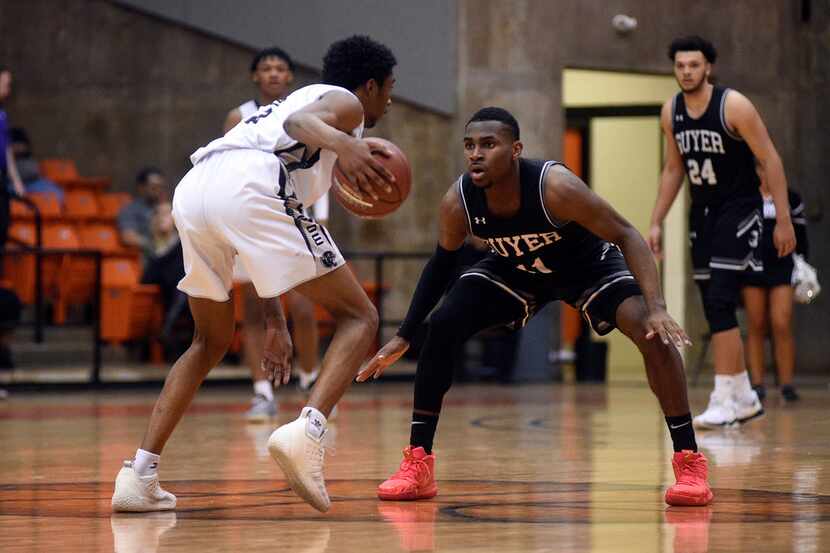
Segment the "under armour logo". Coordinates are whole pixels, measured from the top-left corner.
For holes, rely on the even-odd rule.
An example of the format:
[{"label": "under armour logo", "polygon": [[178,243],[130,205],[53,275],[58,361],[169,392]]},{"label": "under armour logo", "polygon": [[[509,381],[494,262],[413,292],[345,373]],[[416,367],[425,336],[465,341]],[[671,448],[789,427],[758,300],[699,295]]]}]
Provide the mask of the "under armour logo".
[{"label": "under armour logo", "polygon": [[680,121],[681,123],[684,119],[683,115],[676,115],[675,117],[675,121]]},{"label": "under armour logo", "polygon": [[484,217],[474,217],[475,223],[478,224],[486,224],[486,218]]}]

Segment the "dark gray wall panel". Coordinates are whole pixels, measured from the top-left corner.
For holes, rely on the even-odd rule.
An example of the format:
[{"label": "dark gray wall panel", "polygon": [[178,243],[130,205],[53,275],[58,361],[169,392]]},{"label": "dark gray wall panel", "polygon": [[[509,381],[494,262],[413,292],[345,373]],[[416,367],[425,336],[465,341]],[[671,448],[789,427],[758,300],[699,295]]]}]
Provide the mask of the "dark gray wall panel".
[{"label": "dark gray wall panel", "polygon": [[456,85],[456,39],[455,2],[444,0],[421,0],[414,2],[399,0],[351,0],[344,2],[325,0],[236,0],[232,2],[225,0],[119,0],[119,2],[217,35],[243,45],[261,48],[276,44],[284,48],[302,65],[319,70],[324,52],[331,42],[352,34],[367,34],[391,47],[398,59],[396,96],[443,113],[450,113],[454,110]]}]

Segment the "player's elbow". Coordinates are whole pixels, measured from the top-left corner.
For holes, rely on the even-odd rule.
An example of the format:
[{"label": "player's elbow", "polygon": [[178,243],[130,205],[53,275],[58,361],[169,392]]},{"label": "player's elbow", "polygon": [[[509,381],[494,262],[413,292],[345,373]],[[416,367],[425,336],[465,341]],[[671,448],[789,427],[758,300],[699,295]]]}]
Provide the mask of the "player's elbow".
[{"label": "player's elbow", "polygon": [[304,114],[296,112],[289,115],[285,120],[283,124],[283,129],[287,134],[293,138],[296,138],[296,134],[298,130],[302,127],[302,119]]},{"label": "player's elbow", "polygon": [[633,246],[634,247],[639,244],[645,245],[644,239],[638,230],[629,222],[627,220],[617,228],[616,236],[611,241],[619,246],[624,251]]}]

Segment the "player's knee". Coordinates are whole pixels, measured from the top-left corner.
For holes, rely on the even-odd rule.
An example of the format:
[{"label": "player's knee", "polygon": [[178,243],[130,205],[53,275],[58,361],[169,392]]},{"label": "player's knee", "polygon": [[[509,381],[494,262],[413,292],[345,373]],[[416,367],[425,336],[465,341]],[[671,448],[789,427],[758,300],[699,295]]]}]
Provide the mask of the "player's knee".
[{"label": "player's knee", "polygon": [[766,334],[767,322],[765,317],[747,317],[747,330],[749,334],[757,336],[762,336]]},{"label": "player's knee", "polygon": [[710,332],[715,333],[733,329],[738,326],[735,310],[736,310],[736,305],[734,301],[711,293],[706,300],[704,306],[705,315],[710,328]]},{"label": "player's knee", "polygon": [[775,336],[781,336],[789,333],[791,327],[789,314],[774,313],[771,317],[770,326],[772,331]]},{"label": "player's knee", "polygon": [[434,312],[429,319],[429,330],[431,337],[447,339],[457,334],[457,326],[459,323],[450,310],[443,306]]},{"label": "player's knee", "polygon": [[210,365],[215,365],[223,358],[230,346],[232,339],[232,333],[221,333],[217,332],[203,333],[196,332],[193,338],[192,347],[197,349],[197,351],[203,355]]},{"label": "player's knee", "polygon": [[370,302],[366,302],[365,306],[361,311],[359,317],[361,322],[365,327],[366,331],[369,336],[375,336],[376,333],[379,326],[379,315],[376,306]]}]

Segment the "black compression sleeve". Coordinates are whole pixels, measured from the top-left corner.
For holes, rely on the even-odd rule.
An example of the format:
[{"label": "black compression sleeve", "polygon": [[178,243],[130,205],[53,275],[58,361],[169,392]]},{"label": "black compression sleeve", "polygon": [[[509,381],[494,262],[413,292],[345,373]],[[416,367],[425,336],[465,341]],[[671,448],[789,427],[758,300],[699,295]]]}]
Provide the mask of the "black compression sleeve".
[{"label": "black compression sleeve", "polygon": [[398,331],[397,335],[407,340],[411,341],[418,328],[440,299],[454,275],[460,250],[446,250],[438,244],[434,253],[425,266],[420,277],[406,316]]}]

